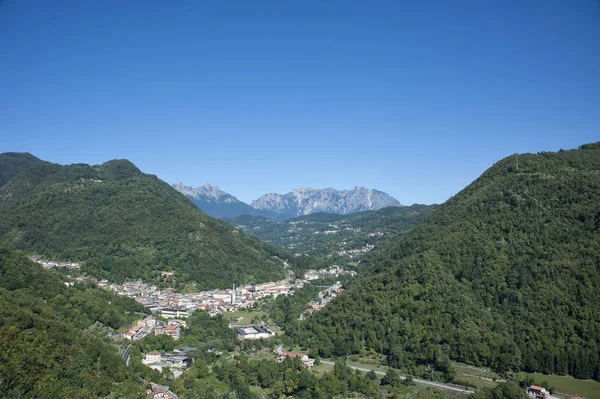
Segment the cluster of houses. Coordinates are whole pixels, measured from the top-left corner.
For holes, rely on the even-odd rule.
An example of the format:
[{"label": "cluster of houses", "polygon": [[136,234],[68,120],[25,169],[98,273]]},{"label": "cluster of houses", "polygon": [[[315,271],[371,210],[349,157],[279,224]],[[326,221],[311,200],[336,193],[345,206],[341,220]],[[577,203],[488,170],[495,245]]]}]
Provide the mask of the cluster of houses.
[{"label": "cluster of houses", "polygon": [[155,335],[160,335],[164,334],[170,336],[177,341],[180,337],[180,332],[182,328],[187,328],[187,324],[184,320],[176,319],[171,319],[166,323],[157,319],[152,316],[149,316],[142,320],[138,321],[135,325],[130,328],[128,332],[122,335],[122,337],[131,340],[139,340],[151,334]]},{"label": "cluster of houses", "polygon": [[348,250],[342,250],[337,252],[338,255],[341,256],[347,255],[352,258],[355,254],[358,254],[367,253],[373,250],[375,246],[371,244],[366,244],[364,247],[356,249]]},{"label": "cluster of houses", "polygon": [[42,259],[40,255],[34,255],[29,257],[30,260],[41,265],[45,268],[49,269],[50,268],[65,268],[73,270],[79,270],[82,264],[78,263],[69,261],[65,262],[46,260]]},{"label": "cluster of houses", "polygon": [[[344,291],[340,282],[338,281],[330,287],[323,290],[318,293],[320,300],[321,301],[313,300],[307,305],[309,306],[304,312],[305,314],[309,314],[320,310],[326,306],[329,302],[339,294]],[[301,315],[301,319],[303,319],[305,315]]]},{"label": "cluster of houses", "polygon": [[342,275],[349,275],[352,277],[356,276],[356,271],[346,270],[338,265],[334,265],[329,268],[321,269],[317,270],[311,269],[306,272],[304,276],[304,281],[311,281],[316,280],[320,278],[333,277],[338,277]]},{"label": "cluster of houses", "polygon": [[174,378],[178,378],[180,376],[190,367],[192,360],[189,354],[197,348],[193,347],[183,347],[174,349],[172,353],[163,353],[155,351],[149,352],[145,354],[145,358],[141,360],[143,364],[153,369],[161,372],[166,369],[169,369],[173,374]]},{"label": "cluster of houses", "polygon": [[[194,310],[199,309],[207,311],[211,316],[240,309],[253,307],[257,301],[267,296],[290,295],[297,289],[302,288],[305,283],[322,277],[337,276],[344,274],[356,275],[354,271],[347,271],[337,265],[328,269],[310,270],[305,274],[304,279],[295,279],[291,271],[287,279],[279,281],[260,284],[235,287],[231,289],[206,291],[191,293],[178,293],[171,289],[159,290],[156,286],[145,284],[141,280],[125,282],[121,285],[109,284],[107,280],[101,280],[98,284],[101,288],[108,289],[120,295],[132,298],[143,305],[153,313],[158,313],[164,318],[171,318],[180,319],[188,317]],[[169,274],[173,272],[164,272]]]}]

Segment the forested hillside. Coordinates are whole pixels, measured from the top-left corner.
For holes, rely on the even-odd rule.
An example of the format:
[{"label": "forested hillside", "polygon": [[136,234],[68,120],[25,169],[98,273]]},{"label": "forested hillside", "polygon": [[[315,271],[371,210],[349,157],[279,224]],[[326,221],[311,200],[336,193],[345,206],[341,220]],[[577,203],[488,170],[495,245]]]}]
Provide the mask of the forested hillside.
[{"label": "forested hillside", "polygon": [[105,397],[113,392],[118,397],[145,397],[139,378],[129,372],[120,358],[117,350],[103,339],[85,330],[95,323],[102,323],[107,326],[116,328],[132,323],[130,316],[135,312],[145,311],[143,307],[130,299],[81,283],[67,288],[57,273],[46,270],[14,251],[0,247],[0,397],[62,398],[88,398]]},{"label": "forested hillside", "polygon": [[466,188],[437,209],[420,225],[370,262],[362,278],[343,294],[292,332],[300,342],[319,349],[322,356],[357,354],[362,348],[385,354],[390,364],[399,367],[421,364],[447,370],[447,359],[453,359],[470,364],[491,366],[497,370],[521,370],[572,375],[578,378],[600,378],[600,154],[600,143],[581,146],[578,150],[518,155],[507,157],[497,163]]},{"label": "forested hillside", "polygon": [[96,276],[118,281],[129,278],[157,279],[161,270],[174,270],[179,281],[196,282],[199,288],[223,287],[253,281],[260,282],[278,279],[283,276],[282,262],[273,256],[282,255],[281,250],[266,244],[256,238],[236,230],[226,223],[207,216],[182,195],[155,176],[141,173],[130,161],[117,160],[96,166],[78,164],[66,166],[47,164],[24,170],[0,190],[0,244],[60,260],[70,259],[83,262],[83,270]]},{"label": "forested hillside", "polygon": [[4,186],[7,182],[23,170],[35,166],[48,163],[28,153],[20,153],[10,152],[0,154],[0,187]]},{"label": "forested hillside", "polygon": [[312,264],[336,263],[341,265],[360,261],[371,256],[372,250],[384,247],[412,229],[435,209],[435,205],[424,205],[416,204],[411,206],[387,207],[379,210],[343,215],[327,213],[316,213],[282,221],[276,221],[262,217],[246,215],[228,219],[227,221],[267,242],[281,247],[294,253],[309,257]]}]

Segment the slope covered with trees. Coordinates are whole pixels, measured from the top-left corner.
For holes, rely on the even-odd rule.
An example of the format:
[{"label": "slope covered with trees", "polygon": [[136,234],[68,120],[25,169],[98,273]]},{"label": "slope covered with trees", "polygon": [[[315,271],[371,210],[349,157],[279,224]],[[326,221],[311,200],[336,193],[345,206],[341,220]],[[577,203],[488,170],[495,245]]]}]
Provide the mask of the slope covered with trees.
[{"label": "slope covered with trees", "polygon": [[581,146],[578,150],[518,155],[509,157],[498,162],[462,191],[438,208],[420,225],[370,262],[361,278],[347,291],[296,329],[288,329],[303,344],[319,348],[321,356],[346,355],[369,349],[386,355],[390,364],[397,367],[428,365],[447,371],[448,358],[475,365],[487,365],[499,370],[521,370],[572,375],[578,378],[600,378],[600,161],[600,143]]},{"label": "slope covered with trees", "polygon": [[209,217],[193,205],[188,199],[155,176],[142,173],[130,161],[116,160],[95,166],[76,164],[67,166],[47,164],[24,170],[0,190],[0,243],[32,253],[41,254],[53,259],[83,261],[83,270],[96,276],[118,281],[128,278],[157,279],[161,270],[174,270],[179,281],[195,281],[199,288],[221,287],[253,281],[260,282],[278,279],[283,275],[282,262],[273,256],[282,255],[281,250],[266,244],[254,237],[238,231],[226,223]]},{"label": "slope covered with trees", "polygon": [[410,206],[388,207],[377,210],[344,215],[325,213],[316,213],[282,221],[276,221],[262,217],[246,215],[226,220],[233,225],[270,243],[309,258],[296,260],[313,265],[327,265],[333,263],[343,265],[368,259],[375,249],[383,248],[411,230],[435,209],[436,205],[426,205],[417,204]]},{"label": "slope covered with trees", "polygon": [[85,330],[93,324],[100,323],[116,328],[132,322],[127,316],[145,309],[133,301],[99,289],[93,285],[79,284],[69,287],[65,286],[56,272],[44,270],[41,266],[30,261],[21,254],[4,248],[0,248],[0,397],[66,398],[85,398],[104,397],[112,393],[119,397],[145,397],[140,380],[127,369],[121,360],[116,349],[103,339]]},{"label": "slope covered with trees", "polygon": [[20,153],[11,152],[0,154],[0,187],[4,186],[9,181],[23,170],[35,166],[41,165],[47,163],[28,153]]}]

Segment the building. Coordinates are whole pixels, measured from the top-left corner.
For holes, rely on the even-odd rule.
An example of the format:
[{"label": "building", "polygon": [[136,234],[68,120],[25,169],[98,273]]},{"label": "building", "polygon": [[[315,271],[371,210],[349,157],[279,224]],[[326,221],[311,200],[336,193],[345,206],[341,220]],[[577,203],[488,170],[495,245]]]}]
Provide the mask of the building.
[{"label": "building", "polygon": [[299,359],[304,366],[309,368],[314,366],[314,363],[315,359],[309,358],[306,354],[290,352],[282,352],[278,358],[276,360],[277,362],[281,362],[286,358]]},{"label": "building", "polygon": [[169,308],[165,308],[161,310],[161,316],[164,318],[185,318],[189,317],[189,311],[186,309]]},{"label": "building", "polygon": [[149,364],[160,363],[161,359],[161,354],[162,353],[153,351],[154,352],[148,352],[146,355],[144,360],[143,361],[144,364]]},{"label": "building", "polygon": [[235,331],[239,339],[248,340],[261,339],[265,339],[274,336],[276,333],[266,327],[259,325],[249,325],[247,326],[240,326],[234,327],[234,331]]},{"label": "building", "polygon": [[545,399],[549,398],[550,394],[545,388],[538,386],[532,385],[526,389],[526,392],[529,397],[537,399]]}]

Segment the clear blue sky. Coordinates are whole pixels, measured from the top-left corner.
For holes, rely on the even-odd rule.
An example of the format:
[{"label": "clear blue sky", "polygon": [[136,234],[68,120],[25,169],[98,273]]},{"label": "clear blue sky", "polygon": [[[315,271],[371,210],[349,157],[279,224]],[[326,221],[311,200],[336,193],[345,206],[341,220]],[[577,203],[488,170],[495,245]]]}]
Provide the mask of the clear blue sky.
[{"label": "clear blue sky", "polygon": [[0,0],[0,151],[26,151],[54,163],[98,163],[117,158],[128,158],[144,170],[172,183],[181,181],[194,186],[209,182],[248,202],[267,192],[285,192],[302,186],[345,188],[361,185],[386,191],[406,204],[442,202],[463,188],[497,160],[513,153],[565,149],[600,140],[600,2],[596,0],[441,1],[232,1],[218,2],[184,1]]}]

